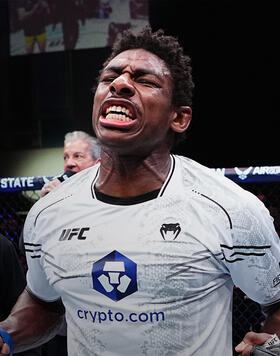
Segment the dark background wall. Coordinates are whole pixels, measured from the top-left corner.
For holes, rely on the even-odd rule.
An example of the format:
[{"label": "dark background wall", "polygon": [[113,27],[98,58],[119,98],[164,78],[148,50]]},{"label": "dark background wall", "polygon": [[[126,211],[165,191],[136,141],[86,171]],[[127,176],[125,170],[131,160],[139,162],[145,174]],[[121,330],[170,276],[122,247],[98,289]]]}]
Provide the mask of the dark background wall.
[{"label": "dark background wall", "polygon": [[[280,63],[276,56],[279,45],[276,17],[276,2],[269,1],[261,3],[249,0],[184,0],[151,0],[150,5],[150,23],[154,29],[164,28],[167,33],[177,36],[192,59],[194,80],[196,85],[193,109],[193,120],[185,143],[177,153],[186,155],[212,167],[225,167],[259,165],[278,165],[278,131],[279,109],[278,68]],[[91,115],[92,98],[91,89],[101,64],[109,53],[109,48],[92,49],[9,57],[8,26],[8,13],[7,0],[0,0],[1,59],[0,74],[1,99],[0,104],[0,150],[62,146],[65,132],[75,129],[82,129],[92,134]]]}]

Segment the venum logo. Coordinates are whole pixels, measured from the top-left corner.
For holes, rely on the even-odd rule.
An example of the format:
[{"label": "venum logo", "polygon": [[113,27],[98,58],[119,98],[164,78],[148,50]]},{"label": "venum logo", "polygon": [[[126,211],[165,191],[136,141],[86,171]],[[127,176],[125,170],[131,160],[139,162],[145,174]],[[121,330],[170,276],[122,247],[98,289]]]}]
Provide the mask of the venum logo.
[{"label": "venum logo", "polygon": [[86,236],[84,234],[85,232],[90,230],[90,228],[88,227],[85,227],[81,228],[75,228],[63,229],[63,230],[59,238],[59,241],[70,240],[75,236],[76,236],[78,240],[85,240],[86,238]]},{"label": "venum logo", "polygon": [[168,240],[168,241],[176,239],[181,231],[181,228],[179,223],[165,223],[161,225],[160,232],[164,240]]},{"label": "venum logo", "polygon": [[117,251],[115,250],[93,264],[92,273],[93,285],[93,289],[103,294],[113,300],[118,301],[134,293],[138,290],[137,285],[137,265],[131,260]]}]

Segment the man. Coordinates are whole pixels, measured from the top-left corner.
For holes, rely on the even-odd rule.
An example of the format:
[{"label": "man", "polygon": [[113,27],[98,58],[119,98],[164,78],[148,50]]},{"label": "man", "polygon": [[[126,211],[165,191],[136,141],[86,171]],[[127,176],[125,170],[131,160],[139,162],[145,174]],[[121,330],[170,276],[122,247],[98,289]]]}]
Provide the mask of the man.
[{"label": "man", "polygon": [[[90,167],[99,162],[100,158],[100,146],[97,139],[82,131],[74,131],[66,134],[64,141],[64,172],[69,171],[75,173],[79,172],[84,169]],[[49,182],[44,185],[41,191],[41,195],[44,196],[61,183],[61,179],[56,178]]]},{"label": "man", "polygon": [[[237,285],[250,297],[267,307],[268,317],[265,327],[266,333],[247,335],[237,349],[244,356],[248,356],[253,344],[263,344],[279,327],[277,307],[280,296],[280,289],[278,284],[280,251],[279,239],[267,210],[257,198],[228,179],[187,158],[169,154],[176,136],[185,132],[191,120],[192,82],[190,61],[174,38],[147,28],[137,36],[127,31],[113,48],[113,52],[101,71],[93,103],[93,126],[102,147],[100,164],[85,170],[68,180],[56,190],[56,194],[49,194],[32,208],[25,225],[25,243],[30,249],[28,256],[29,267],[27,288],[9,317],[0,324],[2,335],[11,336],[17,349],[23,349],[25,344],[37,344],[50,337],[59,323],[62,313],[61,300],[65,308],[68,328],[68,351],[70,356],[107,355],[137,356],[141,355],[228,356],[232,354],[231,313],[233,285]],[[2,354],[8,354],[10,341],[6,341],[2,348]]]},{"label": "man", "polygon": [[[2,287],[0,289],[0,321],[4,320],[9,314],[17,299],[24,289],[26,284],[25,275],[19,258],[15,247],[12,242],[0,233],[0,283]],[[22,356],[41,356],[41,351],[39,347],[35,349],[30,349],[25,352],[18,353],[15,355]]]},{"label": "man", "polygon": [[62,27],[64,50],[71,50],[75,49],[79,36],[79,18],[81,14],[84,4],[80,1],[72,0],[59,0],[61,1],[52,0],[51,4],[53,16],[54,29],[57,23],[61,23]]},{"label": "man", "polygon": [[45,52],[47,35],[46,37],[46,28],[45,26],[46,22],[46,18],[50,12],[48,4],[45,0],[22,0],[18,9],[17,12],[19,20],[22,24],[24,30],[25,42],[26,53],[29,54],[33,53],[36,42],[40,52]]}]

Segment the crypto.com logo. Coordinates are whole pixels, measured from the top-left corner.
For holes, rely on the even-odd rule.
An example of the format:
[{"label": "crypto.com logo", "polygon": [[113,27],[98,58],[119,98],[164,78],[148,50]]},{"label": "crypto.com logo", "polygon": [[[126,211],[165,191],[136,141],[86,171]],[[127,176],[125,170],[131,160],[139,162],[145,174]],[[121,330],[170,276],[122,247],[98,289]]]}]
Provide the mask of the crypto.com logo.
[{"label": "crypto.com logo", "polygon": [[113,300],[118,301],[137,291],[137,265],[131,260],[117,251],[115,250],[93,264],[92,273],[93,285],[93,289],[103,294]]}]

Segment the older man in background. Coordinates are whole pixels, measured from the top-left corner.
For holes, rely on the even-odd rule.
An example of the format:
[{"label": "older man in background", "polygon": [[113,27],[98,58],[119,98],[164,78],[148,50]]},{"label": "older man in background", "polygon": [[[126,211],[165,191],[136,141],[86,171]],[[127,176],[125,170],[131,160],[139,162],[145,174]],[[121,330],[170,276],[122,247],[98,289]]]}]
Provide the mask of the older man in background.
[{"label": "older man in background", "polygon": [[[94,137],[90,135],[83,131],[74,131],[66,134],[64,142],[64,172],[67,172],[68,176],[72,175],[96,164],[100,159],[100,146],[98,140]],[[41,191],[41,195],[44,196],[60,184],[63,180],[58,177],[49,182],[44,185]]]}]

